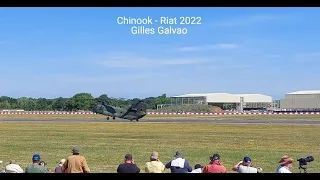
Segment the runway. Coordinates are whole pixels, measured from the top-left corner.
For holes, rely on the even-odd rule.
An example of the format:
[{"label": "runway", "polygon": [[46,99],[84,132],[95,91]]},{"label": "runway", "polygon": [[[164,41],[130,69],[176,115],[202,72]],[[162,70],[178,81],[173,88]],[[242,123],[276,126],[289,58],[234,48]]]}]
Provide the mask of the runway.
[{"label": "runway", "polygon": [[142,119],[138,121],[139,122],[135,121],[130,122],[129,120],[118,119],[114,120],[98,119],[0,119],[0,123],[10,122],[15,123],[21,122],[34,123],[41,123],[45,122],[56,123],[75,123],[96,122],[115,123],[119,122],[138,123],[210,123],[231,124],[320,124],[320,120],[211,120],[189,119],[175,119],[177,120],[171,119],[173,120],[169,119],[168,120],[164,119]]}]

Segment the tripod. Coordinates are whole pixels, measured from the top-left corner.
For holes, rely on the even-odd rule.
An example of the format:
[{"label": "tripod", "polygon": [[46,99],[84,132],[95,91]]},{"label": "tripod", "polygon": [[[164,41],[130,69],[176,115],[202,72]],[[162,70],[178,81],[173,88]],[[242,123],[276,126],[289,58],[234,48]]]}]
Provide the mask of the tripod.
[{"label": "tripod", "polygon": [[[305,164],[305,167],[302,167],[304,166],[299,164],[299,169],[302,169],[303,169],[304,173],[307,173],[307,166]],[[301,174],[301,170],[300,171]]]}]

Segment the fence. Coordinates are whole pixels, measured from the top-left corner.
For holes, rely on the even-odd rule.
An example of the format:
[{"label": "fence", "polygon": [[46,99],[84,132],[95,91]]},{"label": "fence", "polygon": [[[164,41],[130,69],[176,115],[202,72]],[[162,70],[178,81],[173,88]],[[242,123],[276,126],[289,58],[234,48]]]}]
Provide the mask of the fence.
[{"label": "fence", "polygon": [[[146,114],[151,115],[320,115],[320,112],[231,112],[215,113],[187,112],[149,112]],[[96,115],[96,113],[88,111],[78,112],[55,111],[54,111],[2,111],[1,113],[0,111],[0,115]]]}]

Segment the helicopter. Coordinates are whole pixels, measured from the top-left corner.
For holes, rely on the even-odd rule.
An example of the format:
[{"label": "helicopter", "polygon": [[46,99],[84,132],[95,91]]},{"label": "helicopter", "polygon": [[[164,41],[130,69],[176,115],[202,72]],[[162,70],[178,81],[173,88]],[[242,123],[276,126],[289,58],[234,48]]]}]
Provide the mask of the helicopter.
[{"label": "helicopter", "polygon": [[108,117],[105,119],[109,120],[111,116],[114,121],[117,118],[126,119],[131,121],[136,120],[134,121],[139,121],[139,119],[143,118],[147,113],[146,114],[147,105],[144,101],[140,100],[139,101],[132,103],[132,105],[127,109],[125,108],[108,105],[105,101],[97,101],[99,102],[93,106],[92,110],[94,113],[104,115]]}]

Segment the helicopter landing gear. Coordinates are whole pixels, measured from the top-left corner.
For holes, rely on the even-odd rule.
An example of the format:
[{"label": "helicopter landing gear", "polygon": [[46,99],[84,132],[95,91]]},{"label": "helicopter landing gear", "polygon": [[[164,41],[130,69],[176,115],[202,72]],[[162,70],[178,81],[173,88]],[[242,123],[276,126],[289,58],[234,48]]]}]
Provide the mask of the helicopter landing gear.
[{"label": "helicopter landing gear", "polygon": [[139,121],[139,119],[136,119],[136,121]]},{"label": "helicopter landing gear", "polygon": [[105,119],[109,120],[109,116]]},{"label": "helicopter landing gear", "polygon": [[113,120],[115,120],[115,117],[112,117]]}]

